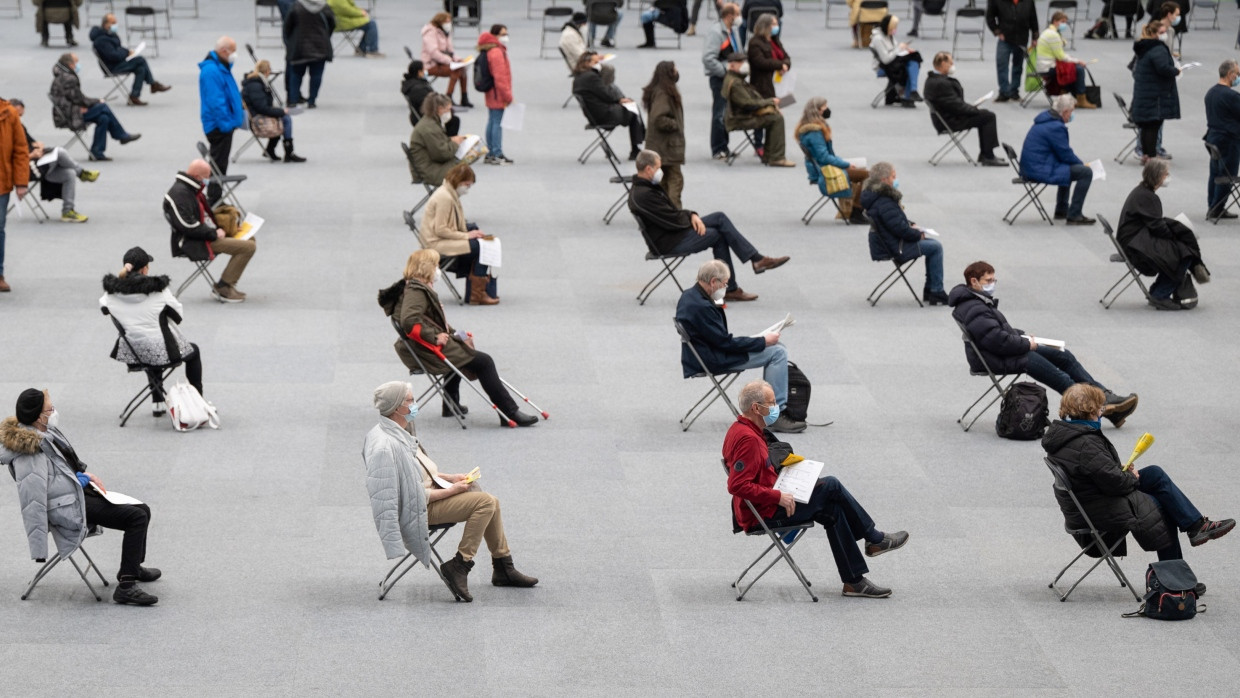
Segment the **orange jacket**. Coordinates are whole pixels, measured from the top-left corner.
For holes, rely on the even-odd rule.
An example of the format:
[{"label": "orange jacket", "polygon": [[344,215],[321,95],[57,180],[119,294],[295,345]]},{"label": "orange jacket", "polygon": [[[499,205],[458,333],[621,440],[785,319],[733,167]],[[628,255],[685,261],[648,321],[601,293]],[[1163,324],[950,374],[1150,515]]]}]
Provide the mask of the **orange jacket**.
[{"label": "orange jacket", "polygon": [[29,153],[22,124],[16,110],[6,101],[0,98],[0,195],[9,193],[17,186],[28,186],[30,176]]}]

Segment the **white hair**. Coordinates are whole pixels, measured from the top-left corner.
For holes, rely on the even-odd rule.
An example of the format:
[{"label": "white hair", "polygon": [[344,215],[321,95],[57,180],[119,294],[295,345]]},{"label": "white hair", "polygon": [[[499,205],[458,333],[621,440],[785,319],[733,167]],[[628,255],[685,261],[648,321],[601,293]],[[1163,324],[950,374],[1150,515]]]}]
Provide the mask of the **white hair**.
[{"label": "white hair", "polygon": [[1050,109],[1055,114],[1060,115],[1075,108],[1076,104],[1076,99],[1072,95],[1066,94],[1061,94],[1052,97]]},{"label": "white hair", "polygon": [[730,273],[728,267],[723,261],[716,259],[712,259],[703,263],[700,267],[697,274],[697,281],[701,283],[709,283],[715,280],[727,282],[730,278]]},{"label": "white hair", "polygon": [[738,396],[738,406],[743,412],[747,412],[754,404],[761,404],[765,402],[765,391],[769,389],[773,390],[770,384],[762,380],[756,380],[745,385],[741,390]]}]

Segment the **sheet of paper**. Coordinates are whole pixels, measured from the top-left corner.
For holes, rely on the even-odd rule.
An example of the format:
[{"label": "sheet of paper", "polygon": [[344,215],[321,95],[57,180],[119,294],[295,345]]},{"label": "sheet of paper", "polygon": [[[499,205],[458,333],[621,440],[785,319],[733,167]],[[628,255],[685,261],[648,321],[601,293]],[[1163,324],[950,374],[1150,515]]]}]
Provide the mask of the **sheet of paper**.
[{"label": "sheet of paper", "polygon": [[480,137],[477,135],[469,134],[464,136],[464,139],[458,147],[455,156],[458,160],[464,160],[466,156],[473,147],[479,143]]},{"label": "sheet of paper", "polygon": [[940,234],[936,231],[932,229],[922,229],[922,232],[926,235],[932,237],[940,237]]},{"label": "sheet of paper", "polygon": [[1182,224],[1190,230],[1195,232],[1193,224],[1184,212],[1182,212],[1173,218]]},{"label": "sheet of paper", "polygon": [[793,496],[794,500],[800,503],[808,503],[824,466],[823,462],[805,459],[794,465],[782,468],[773,487],[781,492],[790,492]]},{"label": "sheet of paper", "polygon": [[465,479],[466,483],[472,483],[480,478],[480,467],[476,467],[467,474]]},{"label": "sheet of paper", "polygon": [[600,61],[602,63],[610,62],[616,58],[617,54],[613,53],[608,53],[603,55]]},{"label": "sheet of paper", "polygon": [[621,105],[627,110],[631,112],[636,115],[640,116],[640,111],[638,106],[636,102],[631,101],[627,102],[622,102]]},{"label": "sheet of paper", "polygon": [[995,97],[995,91],[991,90],[974,102],[972,103],[975,107],[980,105],[985,102]]},{"label": "sheet of paper", "polygon": [[91,487],[108,501],[113,504],[118,505],[133,505],[142,504],[143,502],[137,499],[119,492],[112,490],[105,492],[92,482]]},{"label": "sheet of paper", "polygon": [[461,341],[466,341],[473,335],[463,330],[457,329],[454,336]]},{"label": "sheet of paper", "polygon": [[475,60],[476,56],[470,55],[459,61],[454,61],[449,63],[450,70],[456,70],[471,64]]},{"label": "sheet of paper", "polygon": [[1199,62],[1194,61],[1192,62],[1186,63],[1179,66],[1182,71],[1186,71],[1203,65]]},{"label": "sheet of paper", "polygon": [[1093,176],[1092,181],[1105,180],[1106,178],[1106,172],[1101,160],[1099,159],[1087,163],[1093,172]]},{"label": "sheet of paper", "polygon": [[241,240],[248,240],[254,237],[266,220],[251,212],[246,214],[235,238]]},{"label": "sheet of paper", "polygon": [[866,169],[868,162],[866,158],[858,157],[848,157],[843,159],[852,167],[860,169]]},{"label": "sheet of paper", "polygon": [[132,53],[130,56],[130,58],[136,57],[142,54],[146,47],[146,42],[142,41],[137,47],[133,49]]},{"label": "sheet of paper", "polygon": [[781,106],[784,102],[783,97],[794,94],[797,81],[797,74],[795,70],[790,68],[788,71],[776,72],[774,80],[775,96],[781,99]]},{"label": "sheet of paper", "polygon": [[501,122],[501,128],[505,130],[516,131],[521,131],[523,127],[524,116],[525,112],[525,104],[513,102],[504,110]]},{"label": "sheet of paper", "polygon": [[786,108],[796,103],[797,101],[794,94],[789,93],[781,97],[778,97],[779,101],[779,106],[781,109]]},{"label": "sheet of paper", "polygon": [[1023,337],[1032,340],[1038,344],[1058,349],[1062,351],[1067,347],[1065,341],[1034,336],[1026,335],[1020,335]]},{"label": "sheet of paper", "polygon": [[499,267],[502,266],[502,254],[501,241],[498,237],[482,238],[478,240],[479,246],[479,264],[487,266]]},{"label": "sheet of paper", "polygon": [[795,320],[789,312],[785,317],[776,323],[759,333],[752,335],[754,337],[760,337],[769,332],[781,333],[786,328],[795,324]]},{"label": "sheet of paper", "polygon": [[58,155],[59,147],[54,147],[49,150],[46,150],[45,154],[35,162],[36,166],[42,166],[50,164],[58,159]]}]

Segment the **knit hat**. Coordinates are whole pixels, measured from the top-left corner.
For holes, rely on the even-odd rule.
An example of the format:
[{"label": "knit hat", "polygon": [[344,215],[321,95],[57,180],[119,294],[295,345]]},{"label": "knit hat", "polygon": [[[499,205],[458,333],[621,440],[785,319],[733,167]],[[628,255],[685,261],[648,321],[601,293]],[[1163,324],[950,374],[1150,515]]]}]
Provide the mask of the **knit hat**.
[{"label": "knit hat", "polygon": [[410,383],[401,381],[393,381],[382,384],[374,390],[373,402],[380,415],[387,417],[401,407],[407,395],[412,393],[412,387]]},{"label": "knit hat", "polygon": [[739,52],[734,52],[727,55],[725,59],[726,63],[739,62],[745,62],[747,59],[747,54]]},{"label": "knit hat", "polygon": [[45,403],[45,397],[43,391],[29,387],[20,394],[16,404],[16,417],[19,423],[27,425],[32,425],[39,419],[43,411]]},{"label": "knit hat", "polygon": [[124,263],[131,266],[131,271],[136,271],[142,269],[154,260],[142,247],[133,247],[126,252],[123,258]]}]

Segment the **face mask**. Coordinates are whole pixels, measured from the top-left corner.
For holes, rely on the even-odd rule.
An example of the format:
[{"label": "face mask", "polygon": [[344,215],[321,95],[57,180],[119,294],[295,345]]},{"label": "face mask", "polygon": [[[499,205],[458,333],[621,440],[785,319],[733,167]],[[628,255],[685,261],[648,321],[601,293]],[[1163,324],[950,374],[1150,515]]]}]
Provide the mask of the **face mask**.
[{"label": "face mask", "polygon": [[780,411],[778,404],[769,407],[767,414],[763,415],[763,420],[766,426],[772,426],[778,419]]},{"label": "face mask", "polygon": [[53,412],[48,417],[46,426],[49,428],[57,428],[59,423],[59,416],[57,411],[53,409]]},{"label": "face mask", "polygon": [[76,73],[80,73],[80,65],[75,65],[74,68],[74,72]]},{"label": "face mask", "polygon": [[1161,41],[1165,42],[1167,36],[1166,32],[1163,32],[1158,35],[1158,39]]},{"label": "face mask", "polygon": [[661,169],[657,169],[654,173],[651,180],[653,184],[657,185],[660,184],[663,178],[663,172]]},{"label": "face mask", "polygon": [[415,418],[418,413],[419,408],[417,402],[415,401],[409,405],[408,414],[404,415],[403,416],[406,421],[411,421]]},{"label": "face mask", "polygon": [[742,76],[746,76],[750,74],[750,67],[747,62],[742,64],[739,68],[737,72]]},{"label": "face mask", "polygon": [[436,283],[442,280],[443,274],[441,269],[437,267],[434,274],[433,279],[433,283]]},{"label": "face mask", "polygon": [[831,112],[830,108],[825,108],[821,113],[822,118],[825,120],[830,120]]},{"label": "face mask", "polygon": [[451,110],[447,111],[438,115],[440,123],[445,125],[451,120],[452,116]]},{"label": "face mask", "polygon": [[996,282],[990,282],[992,283],[984,284],[980,287],[982,291],[988,294],[993,294],[996,286]]},{"label": "face mask", "polygon": [[117,26],[113,25],[108,28],[109,33],[115,34],[116,32],[116,27]]},{"label": "face mask", "polygon": [[892,187],[896,189],[899,189],[899,181],[897,177],[896,179],[894,179],[892,183]]},{"label": "face mask", "polygon": [[778,26],[774,26],[771,30],[771,35],[773,36],[777,36],[780,32],[780,27]]},{"label": "face mask", "polygon": [[470,189],[470,185],[461,185],[456,187],[456,191],[459,196],[463,196],[467,194]]},{"label": "face mask", "polygon": [[713,301],[717,302],[722,301],[727,292],[726,283],[725,285],[716,290],[711,293],[711,297]]},{"label": "face mask", "polygon": [[1181,16],[1176,16],[1173,20],[1171,24],[1173,26],[1179,26],[1181,20]]},{"label": "face mask", "polygon": [[1075,116],[1075,112],[1071,112],[1073,113],[1070,113],[1066,123],[1070,123],[1074,120]]},{"label": "face mask", "polygon": [[591,66],[591,67],[594,71],[602,73],[601,72],[602,68],[602,64],[601,63],[597,63]]},{"label": "face mask", "polygon": [[1240,85],[1240,75],[1237,75],[1236,77],[1232,79],[1231,83],[1230,83],[1232,87],[1237,87],[1235,86]]},{"label": "face mask", "polygon": [[1068,23],[1064,22],[1066,23],[1061,23],[1057,25],[1057,29],[1060,34],[1066,33],[1069,27]]},{"label": "face mask", "polygon": [[949,76],[953,76],[957,73],[956,68],[953,63],[953,65],[948,69],[947,74]]},{"label": "face mask", "polygon": [[509,37],[508,35],[504,35],[497,38],[502,43],[506,45],[509,43]]}]

